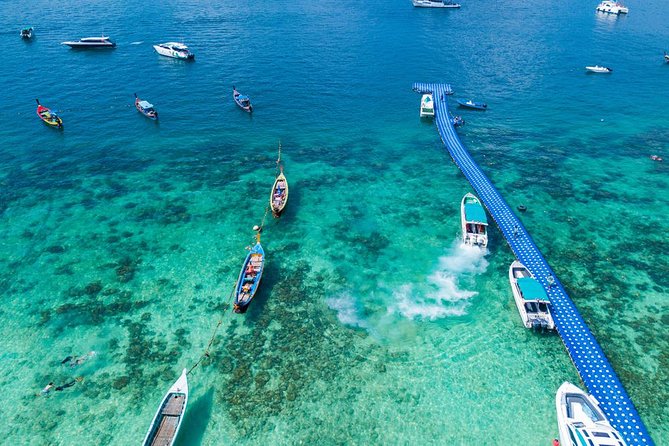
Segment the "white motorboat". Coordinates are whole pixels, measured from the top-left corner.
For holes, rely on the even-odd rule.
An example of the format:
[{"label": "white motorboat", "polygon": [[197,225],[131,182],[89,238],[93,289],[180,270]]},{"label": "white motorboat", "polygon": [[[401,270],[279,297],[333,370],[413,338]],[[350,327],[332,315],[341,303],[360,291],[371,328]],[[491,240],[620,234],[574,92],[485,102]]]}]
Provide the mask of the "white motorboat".
[{"label": "white motorboat", "polygon": [[524,325],[527,328],[543,330],[554,330],[555,326],[549,307],[550,303],[545,290],[541,284],[533,277],[530,272],[523,264],[518,261],[514,261],[509,268],[509,280],[516,305]]},{"label": "white motorboat", "polygon": [[423,94],[421,99],[420,110],[420,117],[432,117],[435,115],[433,95],[431,94]]},{"label": "white motorboat", "polygon": [[414,7],[433,8],[460,8],[461,5],[452,1],[446,0],[412,0],[413,5]]},{"label": "white motorboat", "polygon": [[486,213],[479,199],[469,192],[463,198],[461,202],[461,221],[463,241],[466,244],[475,246],[486,247],[488,242],[487,229],[488,225]]},{"label": "white motorboat", "polygon": [[75,49],[100,48],[112,48],[116,47],[116,43],[112,42],[108,36],[102,36],[100,37],[91,37],[83,38],[77,41],[69,41],[63,42],[61,43]]},{"label": "white motorboat", "polygon": [[195,55],[190,51],[186,45],[182,43],[172,42],[168,42],[156,45],[153,45],[153,47],[157,53],[164,56],[173,58],[177,59],[188,60],[194,59]]},{"label": "white motorboat", "polygon": [[605,0],[600,3],[596,8],[596,11],[601,12],[613,14],[627,14],[629,11],[629,9],[620,3],[615,1]]},{"label": "white motorboat", "polygon": [[611,68],[597,65],[593,66],[587,66],[585,67],[587,71],[595,73],[611,73],[613,70]]},{"label": "white motorboat", "polygon": [[172,446],[178,434],[184,415],[187,406],[188,396],[187,369],[183,369],[182,374],[166,393],[159,406],[143,442],[143,446]]},{"label": "white motorboat", "polygon": [[560,446],[626,446],[626,443],[619,432],[613,428],[599,407],[599,403],[593,396],[589,395],[573,384],[566,382],[559,387],[556,396],[556,404],[560,441]]}]

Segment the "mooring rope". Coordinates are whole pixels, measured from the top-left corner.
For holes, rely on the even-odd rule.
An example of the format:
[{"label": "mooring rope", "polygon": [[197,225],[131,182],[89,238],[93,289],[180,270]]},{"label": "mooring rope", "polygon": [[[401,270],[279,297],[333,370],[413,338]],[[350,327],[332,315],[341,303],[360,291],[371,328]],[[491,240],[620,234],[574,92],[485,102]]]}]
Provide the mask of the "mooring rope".
[{"label": "mooring rope", "polygon": [[[187,375],[189,375],[193,370],[197,368],[204,359],[210,357],[210,350],[219,329],[222,324],[225,314],[225,310],[224,310],[216,326],[207,346],[204,352],[200,357],[196,363],[188,370]],[[233,288],[228,299],[228,304],[233,297],[235,290]]]}]

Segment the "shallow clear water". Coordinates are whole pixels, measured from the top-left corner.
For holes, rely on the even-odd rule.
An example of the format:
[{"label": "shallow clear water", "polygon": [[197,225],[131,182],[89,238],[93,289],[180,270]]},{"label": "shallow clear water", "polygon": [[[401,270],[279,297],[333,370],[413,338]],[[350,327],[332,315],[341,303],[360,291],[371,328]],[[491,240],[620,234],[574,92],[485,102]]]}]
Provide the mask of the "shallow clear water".
[{"label": "shallow clear water", "polygon": [[[211,356],[190,375],[191,397],[179,444],[548,444],[557,434],[553,395],[563,380],[579,381],[558,336],[537,336],[522,328],[508,285],[507,270],[513,258],[500,233],[493,228],[488,253],[459,247],[459,201],[469,185],[449,159],[432,124],[417,118],[420,97],[410,90],[412,81],[450,81],[459,96],[487,101],[486,113],[465,112],[461,137],[512,206],[526,204],[523,221],[593,330],[658,444],[669,443],[667,307],[667,163],[652,163],[649,154],[668,156],[669,131],[663,114],[669,77],[661,52],[668,46],[667,6],[658,0],[628,2],[630,15],[619,18],[594,14],[595,3],[511,0],[492,9],[488,2],[468,0],[459,11],[421,10],[408,3],[284,2],[241,4],[189,1],[139,6],[113,0],[102,3],[69,2],[56,11],[39,1],[31,9],[4,3],[0,39],[8,56],[0,73],[0,142],[0,285],[4,304],[0,310],[0,386],[8,408],[0,435],[15,444],[123,444],[141,441],[160,398],[183,369],[196,363],[221,318]],[[280,139],[291,193],[287,211],[280,220],[267,219],[262,237],[269,261],[261,290],[244,316],[229,313],[229,296],[256,224],[261,223],[273,178],[277,144]],[[102,52],[71,51],[58,42],[103,32],[115,38],[119,48]],[[183,39],[197,54],[193,64],[169,60],[152,53],[151,43]],[[44,127],[34,114],[36,97],[62,114],[66,128],[61,132]],[[157,105],[160,123],[145,120],[132,106],[134,92]],[[251,96],[256,111],[250,117],[237,109],[230,98],[232,85]],[[33,396],[51,380],[61,385],[77,377],[84,380],[47,398]],[[611,76],[586,75],[584,65],[611,65]],[[59,364],[66,356],[96,355],[75,368]],[[34,42],[21,42],[17,32],[26,23],[35,26]]]}]

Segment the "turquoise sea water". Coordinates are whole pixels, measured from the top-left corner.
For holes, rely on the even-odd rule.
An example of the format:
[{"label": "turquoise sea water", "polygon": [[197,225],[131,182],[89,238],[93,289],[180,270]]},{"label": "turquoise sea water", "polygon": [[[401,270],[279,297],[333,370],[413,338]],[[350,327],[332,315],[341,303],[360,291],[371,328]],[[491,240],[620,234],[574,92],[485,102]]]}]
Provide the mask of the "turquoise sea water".
[{"label": "turquoise sea water", "polygon": [[[2,5],[0,41],[6,53],[0,73],[0,219],[0,291],[0,389],[5,397],[0,437],[11,444],[137,444],[143,437],[160,398],[183,369],[197,362],[221,317],[211,356],[189,376],[192,394],[178,444],[548,444],[557,435],[554,396],[560,383],[579,379],[558,336],[536,336],[521,327],[506,274],[513,257],[499,232],[493,228],[488,253],[459,246],[459,200],[470,188],[444,150],[432,123],[418,119],[419,96],[410,90],[412,81],[450,81],[458,96],[486,101],[488,112],[466,112],[460,136],[511,205],[526,204],[522,220],[565,285],[611,361],[657,444],[669,443],[668,243],[668,163],[652,163],[651,153],[668,158],[669,131],[665,114],[669,77],[661,52],[669,47],[668,6],[660,0],[629,1],[630,15],[617,17],[595,14],[596,2],[490,2],[467,0],[459,11],[417,10],[408,2],[283,2],[241,4],[195,1],[155,5],[72,1],[53,9],[50,2]],[[269,258],[262,287],[246,315],[231,315],[228,298],[257,223],[261,223],[272,182],[279,139],[292,192],[282,219],[267,218],[262,239]],[[58,42],[101,33],[112,35],[119,48],[101,52],[72,51]],[[197,55],[193,64],[157,57],[150,44],[183,39]],[[64,131],[45,128],[35,115],[35,97],[63,115]],[[147,121],[132,107],[134,91],[157,106],[160,122]],[[236,108],[231,98],[232,84],[254,100],[252,117]],[[34,396],[51,380],[61,385],[77,377],[84,380],[47,398]],[[97,353],[78,367],[60,365],[63,357]],[[586,75],[584,65],[611,65],[611,76]],[[17,35],[23,25],[35,26],[35,40],[26,44]]]}]

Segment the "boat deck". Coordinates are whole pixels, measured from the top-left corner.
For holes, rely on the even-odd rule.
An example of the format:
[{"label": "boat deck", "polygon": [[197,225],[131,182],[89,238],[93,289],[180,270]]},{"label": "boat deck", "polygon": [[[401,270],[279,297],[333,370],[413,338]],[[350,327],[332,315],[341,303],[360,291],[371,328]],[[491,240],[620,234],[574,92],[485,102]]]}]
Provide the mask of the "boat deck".
[{"label": "boat deck", "polygon": [[185,395],[181,394],[173,394],[166,403],[161,412],[161,419],[159,427],[151,443],[151,446],[160,446],[171,445],[184,410]]},{"label": "boat deck", "polygon": [[549,297],[557,330],[588,391],[600,402],[601,408],[608,418],[612,426],[621,433],[629,445],[650,445],[654,444],[642,420],[612,367],[590,330],[549,265],[519,219],[470,155],[460,140],[449,118],[447,99],[445,95],[450,91],[450,86],[437,83],[414,83],[413,90],[420,93],[433,93],[435,98],[435,119],[441,138],[453,160],[466,177],[489,212],[498,225],[507,242],[516,256],[545,288]]}]

